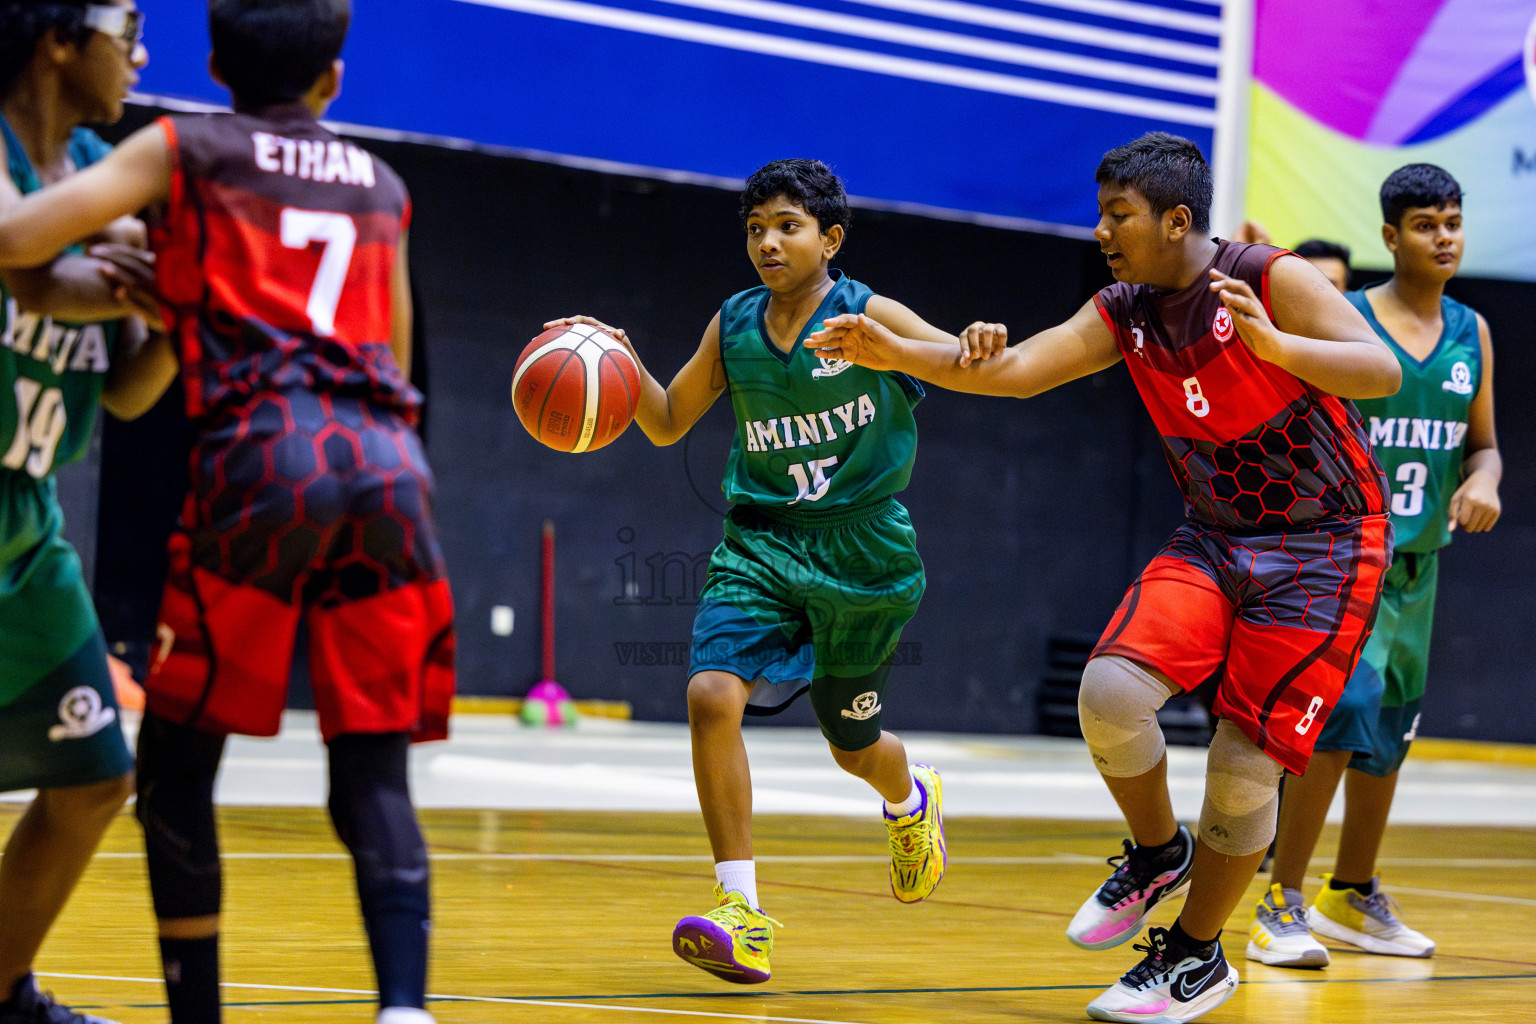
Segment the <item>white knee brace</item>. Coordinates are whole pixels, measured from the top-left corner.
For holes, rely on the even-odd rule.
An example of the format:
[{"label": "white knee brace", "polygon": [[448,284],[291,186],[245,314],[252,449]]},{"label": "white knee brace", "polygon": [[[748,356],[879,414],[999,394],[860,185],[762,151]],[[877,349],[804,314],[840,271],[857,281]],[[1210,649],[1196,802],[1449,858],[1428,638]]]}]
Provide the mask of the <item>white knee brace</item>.
[{"label": "white knee brace", "polygon": [[1141,666],[1116,654],[1092,658],[1084,669],[1078,703],[1081,730],[1092,754],[1095,766],[1105,777],[1126,778],[1143,774],[1158,764],[1165,751],[1164,737],[1156,719],[1156,712],[1170,695],[1167,686]]},{"label": "white knee brace", "polygon": [[1231,722],[1219,720],[1208,755],[1205,797],[1200,820],[1200,837],[1214,851],[1230,856],[1244,856],[1266,848],[1275,835],[1279,797],[1279,782],[1284,769],[1264,753]]}]

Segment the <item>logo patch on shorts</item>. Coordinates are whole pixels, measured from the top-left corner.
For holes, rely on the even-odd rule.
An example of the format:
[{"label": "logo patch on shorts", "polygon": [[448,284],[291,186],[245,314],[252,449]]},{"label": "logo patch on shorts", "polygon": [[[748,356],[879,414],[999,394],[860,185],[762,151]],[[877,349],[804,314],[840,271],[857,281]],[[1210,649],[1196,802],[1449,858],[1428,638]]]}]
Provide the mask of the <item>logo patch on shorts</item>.
[{"label": "logo patch on shorts", "polygon": [[116,709],[103,706],[100,694],[90,686],[78,686],[69,690],[59,702],[58,713],[62,724],[51,726],[48,733],[49,741],[58,742],[70,739],[89,738],[117,720]]},{"label": "logo patch on shorts", "polygon": [[878,695],[875,691],[870,691],[853,698],[851,709],[843,709],[841,713],[842,717],[862,721],[870,718],[882,710]]}]

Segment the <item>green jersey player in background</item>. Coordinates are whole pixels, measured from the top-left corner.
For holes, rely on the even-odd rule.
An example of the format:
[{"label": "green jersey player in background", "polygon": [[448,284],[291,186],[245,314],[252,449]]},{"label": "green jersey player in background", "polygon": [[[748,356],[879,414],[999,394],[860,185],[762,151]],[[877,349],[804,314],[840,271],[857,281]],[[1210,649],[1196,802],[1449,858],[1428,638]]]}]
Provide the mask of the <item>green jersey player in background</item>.
[{"label": "green jersey player in background", "polygon": [[[757,983],[769,980],[774,921],[760,910],[752,850],[750,773],[741,727],[743,713],[773,714],[806,690],[838,766],[869,783],[883,797],[890,836],[892,892],[902,902],[921,901],[940,883],[945,863],[939,776],[928,765],[908,765],[902,741],[879,726],[887,680],[900,631],[915,612],[926,583],[908,513],[893,496],[908,484],[917,443],[913,410],[923,390],[911,377],[820,357],[802,343],[828,319],[842,313],[865,313],[903,335],[958,344],[903,306],[830,269],[851,219],[842,182],[820,161],[796,159],[772,162],[751,175],[740,198],[748,254],[763,284],[729,298],[707,327],[696,352],[666,388],[644,370],[636,421],[654,444],[669,445],[683,437],[724,390],[729,392],[737,424],[722,486],[732,506],[710,563],[695,617],[687,694],[695,780],[716,866],[716,909],[680,920],[672,940],[679,957],[730,982]],[[589,324],[627,338],[587,316],[546,324]]]},{"label": "green jersey player in background", "polygon": [[[0,1024],[80,1024],[101,1019],[73,1013],[39,990],[32,972],[34,957],[132,788],[132,758],[123,738],[102,635],[76,552],[65,539],[53,472],[86,453],[100,403],[128,411],[122,355],[142,336],[142,323],[118,319],[125,311],[97,262],[78,255],[66,255],[44,269],[0,273],[0,792],[33,789],[39,791],[11,831],[0,866]],[[115,122],[147,56],[139,39],[142,17],[129,0],[119,3],[28,3],[0,1],[0,154],[9,173],[0,177],[0,208],[93,162],[109,148],[81,122]],[[144,240],[142,224],[120,221],[103,240]]]},{"label": "green jersey player in background", "polygon": [[[1309,772],[1287,781],[1282,799],[1270,891],[1256,909],[1247,956],[1274,966],[1323,967],[1330,955],[1314,934],[1378,954],[1428,958],[1436,949],[1433,940],[1404,924],[1381,889],[1375,867],[1401,764],[1419,727],[1419,706],[1425,689],[1439,550],[1450,542],[1454,529],[1479,532],[1490,530],[1500,515],[1498,488],[1503,470],[1494,429],[1492,357],[1489,327],[1480,314],[1443,294],[1463,255],[1461,189],[1451,174],[1431,164],[1411,164],[1392,173],[1380,187],[1384,242],[1394,258],[1394,274],[1387,282],[1346,295],[1396,355],[1402,367],[1402,388],[1391,397],[1356,401],[1391,486],[1396,544],[1373,632],[1339,703],[1324,727]],[[1346,779],[1344,820],[1336,863],[1312,906],[1303,905],[1303,878],[1341,777]]]}]

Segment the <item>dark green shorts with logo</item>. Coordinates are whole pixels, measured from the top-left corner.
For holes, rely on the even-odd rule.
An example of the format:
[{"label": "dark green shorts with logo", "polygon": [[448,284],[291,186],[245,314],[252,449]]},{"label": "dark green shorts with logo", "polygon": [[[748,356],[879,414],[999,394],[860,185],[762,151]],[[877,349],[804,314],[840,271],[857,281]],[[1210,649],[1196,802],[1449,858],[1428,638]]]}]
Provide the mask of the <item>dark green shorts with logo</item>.
[{"label": "dark green shorts with logo", "polygon": [[0,792],[37,788],[60,788],[102,782],[122,776],[134,766],[122,732],[121,719],[108,669],[105,644],[99,628],[66,660],[0,708]]},{"label": "dark green shorts with logo", "polygon": [[926,586],[909,514],[897,501],[888,498],[869,505],[808,516],[737,505],[725,519],[725,537],[712,555],[694,624],[689,676],[709,669],[729,672],[754,684],[747,712],[760,715],[777,713],[808,689],[822,734],[838,749],[859,750],[878,740],[885,687],[901,630],[914,614]]},{"label": "dark green shorts with logo", "polygon": [[1356,667],[1317,741],[1317,750],[1346,750],[1354,752],[1350,767],[1381,778],[1399,769],[1417,732],[1421,704],[1426,686],[1429,650],[1437,586],[1438,552],[1421,553],[1398,552],[1384,577],[1381,598],[1373,630]]}]

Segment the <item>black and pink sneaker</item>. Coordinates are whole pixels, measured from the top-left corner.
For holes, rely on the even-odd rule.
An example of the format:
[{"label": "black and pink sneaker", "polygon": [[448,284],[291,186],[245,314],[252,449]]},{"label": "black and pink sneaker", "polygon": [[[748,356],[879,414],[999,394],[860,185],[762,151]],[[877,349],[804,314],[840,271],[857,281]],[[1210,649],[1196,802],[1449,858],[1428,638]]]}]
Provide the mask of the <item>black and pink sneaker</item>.
[{"label": "black and pink sneaker", "polygon": [[1117,867],[1115,871],[1080,908],[1067,928],[1067,937],[1074,945],[1091,950],[1107,949],[1121,944],[1138,933],[1147,915],[1158,902],[1182,890],[1188,884],[1195,843],[1187,827],[1180,826],[1174,840],[1153,856],[1127,839],[1123,841],[1124,854],[1109,858],[1106,862]]},{"label": "black and pink sneaker", "polygon": [[1087,1005],[1087,1014],[1092,1020],[1142,1024],[1182,1024],[1216,1008],[1231,996],[1239,982],[1237,973],[1226,960],[1219,939],[1197,948],[1177,947],[1167,929],[1149,928],[1147,945],[1136,944],[1133,948],[1147,955],[1115,984]]}]

